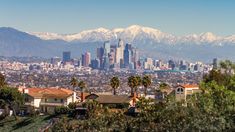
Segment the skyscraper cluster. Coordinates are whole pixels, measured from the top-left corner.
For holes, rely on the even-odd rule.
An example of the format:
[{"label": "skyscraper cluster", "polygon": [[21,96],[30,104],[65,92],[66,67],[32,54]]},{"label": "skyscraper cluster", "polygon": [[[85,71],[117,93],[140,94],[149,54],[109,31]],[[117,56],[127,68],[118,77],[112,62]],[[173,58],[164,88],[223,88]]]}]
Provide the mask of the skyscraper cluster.
[{"label": "skyscraper cluster", "polygon": [[[106,70],[108,70],[111,68],[119,68],[134,69],[138,69],[136,68],[140,67],[139,58],[139,54],[137,49],[132,46],[132,45],[127,43],[127,44],[124,45],[123,39],[122,41],[120,38],[117,45],[111,45],[109,41],[104,42],[103,46],[98,48],[97,49],[97,62],[98,60],[100,65],[97,67],[92,67],[94,68]],[[97,63],[95,60],[94,63]]]}]

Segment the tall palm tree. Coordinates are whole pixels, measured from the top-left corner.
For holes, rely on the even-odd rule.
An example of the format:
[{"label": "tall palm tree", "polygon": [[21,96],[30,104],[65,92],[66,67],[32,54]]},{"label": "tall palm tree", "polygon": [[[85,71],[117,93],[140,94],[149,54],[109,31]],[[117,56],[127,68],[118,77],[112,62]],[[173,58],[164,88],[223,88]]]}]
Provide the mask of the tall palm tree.
[{"label": "tall palm tree", "polygon": [[85,87],[86,89],[86,83],[84,81],[80,81],[78,84],[79,89],[80,87],[81,93],[81,102],[83,102],[84,98],[84,92],[83,94]]},{"label": "tall palm tree", "polygon": [[137,86],[135,90],[135,92],[137,92],[137,88],[142,85],[142,80],[140,76],[135,76],[135,77],[137,80]]},{"label": "tall palm tree", "polygon": [[73,88],[75,91],[75,89],[78,85],[78,80],[74,77],[73,77],[70,82],[70,84]]},{"label": "tall palm tree", "polygon": [[144,90],[144,94],[146,97],[147,93],[147,88],[152,84],[151,77],[147,75],[145,75],[142,80],[142,83],[145,89]]},{"label": "tall palm tree", "polygon": [[129,77],[128,78],[128,85],[131,89],[131,95],[135,94],[134,93],[134,90],[137,89],[139,82],[138,84],[138,80],[135,76],[131,76]]},{"label": "tall palm tree", "polygon": [[116,95],[116,90],[120,85],[120,81],[118,77],[114,77],[110,80],[110,84],[113,89],[113,94]]},{"label": "tall palm tree", "polygon": [[139,82],[139,78],[135,76],[130,76],[128,79],[128,85],[131,89],[131,94],[133,97],[133,106],[135,106],[136,102],[136,95],[137,89],[140,83]]}]

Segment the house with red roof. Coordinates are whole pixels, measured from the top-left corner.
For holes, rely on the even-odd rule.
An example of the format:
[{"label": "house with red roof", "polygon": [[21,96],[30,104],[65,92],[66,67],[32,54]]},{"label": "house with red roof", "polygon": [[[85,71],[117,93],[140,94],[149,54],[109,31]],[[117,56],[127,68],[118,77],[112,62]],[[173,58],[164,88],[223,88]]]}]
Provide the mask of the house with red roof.
[{"label": "house with red roof", "polygon": [[185,100],[194,93],[197,93],[202,91],[200,90],[198,85],[194,84],[187,84],[185,85],[178,85],[175,89],[175,96],[177,101],[184,100]]},{"label": "house with red roof", "polygon": [[69,103],[78,101],[77,100],[76,97],[76,93],[71,90],[70,90],[63,88],[24,88],[22,92],[24,93],[25,97],[25,107],[26,112],[31,112],[29,111],[35,110],[44,113],[54,113],[56,107],[61,106],[67,106]]}]

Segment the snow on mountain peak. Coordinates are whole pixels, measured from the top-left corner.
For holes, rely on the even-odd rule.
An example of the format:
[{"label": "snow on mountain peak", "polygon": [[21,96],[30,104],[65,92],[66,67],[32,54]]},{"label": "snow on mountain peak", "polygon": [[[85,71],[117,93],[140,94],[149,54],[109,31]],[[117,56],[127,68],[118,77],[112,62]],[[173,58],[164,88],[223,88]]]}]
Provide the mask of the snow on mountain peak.
[{"label": "snow on mountain peak", "polygon": [[218,39],[218,37],[212,33],[211,32],[208,32],[200,34],[200,38],[202,42],[212,42]]},{"label": "snow on mountain peak", "polygon": [[160,42],[168,44],[187,43],[201,44],[208,43],[222,43],[220,42],[227,43],[235,43],[235,35],[226,37],[220,37],[210,32],[203,33],[199,34],[193,34],[180,37],[175,36],[171,34],[165,33],[157,29],[138,25],[132,25],[126,28],[115,28],[111,30],[109,29],[103,28],[103,27],[91,30],[86,30],[79,33],[73,34],[68,34],[64,35],[64,34],[49,33],[45,33],[33,32],[28,34],[34,35],[42,39],[47,40],[56,40],[56,39],[70,42],[71,41],[92,42],[104,41],[109,40],[111,41],[116,40],[120,38],[129,43],[137,42],[141,41],[143,42],[160,43]]}]

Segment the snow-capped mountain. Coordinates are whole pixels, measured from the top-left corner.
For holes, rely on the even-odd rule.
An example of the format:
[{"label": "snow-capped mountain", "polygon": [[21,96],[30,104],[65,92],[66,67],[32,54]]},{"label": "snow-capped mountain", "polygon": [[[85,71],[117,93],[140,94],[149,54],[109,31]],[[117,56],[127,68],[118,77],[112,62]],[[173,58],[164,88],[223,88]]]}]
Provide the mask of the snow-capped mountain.
[{"label": "snow-capped mountain", "polygon": [[125,42],[130,43],[135,43],[140,41],[143,42],[154,43],[175,44],[187,43],[188,44],[215,44],[220,45],[226,43],[235,43],[235,35],[230,36],[226,37],[221,37],[209,32],[198,34],[193,34],[180,37],[167,33],[160,31],[160,30],[148,27],[145,27],[137,25],[133,25],[126,28],[117,28],[113,29],[99,28],[98,29],[82,31],[82,32],[74,34],[63,34],[49,33],[29,32],[29,34],[34,35],[44,40],[63,40],[69,42],[73,41],[86,42],[102,42],[108,40],[112,41],[116,40],[120,38],[124,40]]},{"label": "snow-capped mountain", "polygon": [[28,33],[38,37],[45,40],[54,40],[58,39],[70,42],[72,41],[89,42],[95,42],[102,41],[111,40],[111,41],[116,39],[121,38],[126,41],[126,42],[131,43],[136,40],[149,39],[151,39],[157,42],[165,41],[169,41],[170,42],[176,38],[173,35],[161,32],[162,31],[152,28],[146,27],[142,27],[138,25],[132,25],[132,26],[125,28],[116,28],[111,30],[109,29],[104,28],[100,28],[92,30],[83,31],[79,33],[75,34],[65,34],[67,35],[52,33],[44,33],[34,32],[30,32]]},{"label": "snow-capped mountain", "polygon": [[120,38],[126,43],[131,43],[140,50],[140,56],[151,57],[161,59],[176,59],[197,60],[209,62],[215,57],[222,59],[226,59],[235,60],[235,35],[224,37],[218,36],[210,32],[198,34],[193,34],[180,37],[167,33],[161,31],[157,29],[135,25],[125,28],[119,28],[111,29],[101,28],[90,30],[83,31],[79,33],[73,34],[40,33],[29,33],[17,30],[12,28],[0,27],[0,56],[32,56],[45,57],[47,58],[55,56],[61,56],[63,51],[71,51],[73,57],[80,57],[82,53],[87,51],[91,52],[93,58],[95,57],[97,48],[103,45],[103,41],[110,40],[112,45],[117,44],[117,40]]}]

